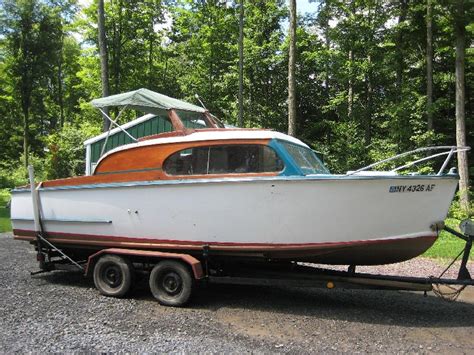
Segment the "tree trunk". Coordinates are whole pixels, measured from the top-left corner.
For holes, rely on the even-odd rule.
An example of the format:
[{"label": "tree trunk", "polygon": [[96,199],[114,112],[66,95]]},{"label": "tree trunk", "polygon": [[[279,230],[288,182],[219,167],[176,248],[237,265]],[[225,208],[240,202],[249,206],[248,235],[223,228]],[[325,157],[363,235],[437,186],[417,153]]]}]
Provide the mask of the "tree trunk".
[{"label": "tree trunk", "polygon": [[427,0],[427,11],[426,18],[427,38],[426,58],[427,80],[427,104],[426,108],[427,118],[427,125],[428,131],[433,130],[433,70],[433,48],[432,17],[432,0]]},{"label": "tree trunk", "polygon": [[62,51],[61,51],[59,60],[58,65],[58,79],[57,77],[58,83],[58,101],[60,112],[60,128],[62,128],[64,124],[64,108],[63,91],[63,87],[62,82],[63,78],[62,67]]},{"label": "tree trunk", "polygon": [[352,70],[354,55],[352,49],[351,49],[348,56],[349,58],[349,68],[350,66],[349,72],[348,93],[348,118],[352,118],[353,106],[353,85],[352,74],[353,76]]},{"label": "tree trunk", "polygon": [[123,2],[120,0],[118,4],[119,7],[118,12],[118,20],[117,29],[114,36],[114,49],[113,54],[114,52],[113,63],[113,73],[114,85],[115,93],[119,93],[121,90],[121,52],[122,48],[123,18]]},{"label": "tree trunk", "polygon": [[[329,13],[327,9],[325,15],[324,27],[325,47],[328,54],[329,54],[330,48],[329,27]],[[329,70],[330,70],[329,66],[330,60],[328,59],[325,64],[325,90],[327,98],[328,100],[330,96],[330,85]],[[327,2],[326,4],[326,8],[328,6]]]},{"label": "tree trunk", "polygon": [[[458,0],[456,7],[455,25],[456,45],[455,75],[456,77],[456,141],[458,146],[466,146],[465,110],[465,27],[464,0]],[[460,178],[459,186],[461,207],[467,213],[469,213],[469,182],[468,161],[466,152],[457,152],[458,162],[458,167]]]},{"label": "tree trunk", "polygon": [[25,168],[27,168],[29,163],[29,107],[24,106],[23,109],[23,120],[24,118],[23,127],[23,144],[24,164]]},{"label": "tree trunk", "polygon": [[[106,39],[105,25],[105,21],[104,0],[98,0],[98,35],[99,51],[101,67],[101,72],[102,94],[103,97],[109,96],[109,85],[108,62],[108,55]],[[109,129],[110,123],[108,119],[104,117],[103,120],[103,131],[107,131]],[[108,109],[103,110],[108,114]]]},{"label": "tree trunk", "polygon": [[289,53],[288,76],[288,134],[295,137],[296,131],[296,86],[295,74],[296,50],[296,0],[290,0],[290,12],[289,35]]},{"label": "tree trunk", "polygon": [[[397,62],[396,78],[398,93],[398,99],[401,100],[401,96],[403,80],[404,63],[403,46],[403,34],[404,30],[399,27],[397,37],[397,42],[396,46],[397,50],[396,58]],[[398,22],[399,25],[406,20],[407,13],[408,7],[408,0],[400,0],[400,12]]]},{"label": "tree trunk", "polygon": [[27,44],[30,38],[31,25],[31,21],[24,21],[24,28],[22,28],[21,39],[22,37],[21,45],[22,67],[20,83],[21,100],[21,104],[23,116],[23,143],[24,165],[27,169],[29,162],[30,138],[29,119],[31,103],[31,99],[33,88],[33,68],[27,65],[30,61],[29,55],[31,55],[31,50]]},{"label": "tree trunk", "polygon": [[366,81],[367,79],[367,106],[366,111],[365,134],[365,143],[367,147],[371,142],[372,134],[371,136],[372,114],[373,110],[372,108],[373,102],[372,98],[373,94],[372,73],[372,58],[369,53],[367,60],[369,66]]},{"label": "tree trunk", "polygon": [[243,44],[244,36],[244,0],[240,0],[239,23],[239,85],[238,104],[239,108],[238,109],[238,116],[239,126],[243,128],[243,60],[244,60],[243,56],[243,52],[244,42]]},{"label": "tree trunk", "polygon": [[153,82],[153,61],[154,41],[154,21],[153,16],[150,16],[149,41],[148,63],[148,87],[149,89],[155,89],[153,88],[152,88]]}]

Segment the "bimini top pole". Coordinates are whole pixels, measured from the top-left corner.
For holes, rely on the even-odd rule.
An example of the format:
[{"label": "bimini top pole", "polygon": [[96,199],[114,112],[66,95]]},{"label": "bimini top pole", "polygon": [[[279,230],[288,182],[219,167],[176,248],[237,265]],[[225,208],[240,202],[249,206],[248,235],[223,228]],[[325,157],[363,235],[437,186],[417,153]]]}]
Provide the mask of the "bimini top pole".
[{"label": "bimini top pole", "polygon": [[103,144],[99,158],[103,156],[110,134],[113,125],[114,125],[124,132],[127,135],[134,141],[137,142],[138,140],[134,137],[127,131],[120,126],[117,122],[121,115],[127,107],[128,106],[124,106],[120,111],[115,120],[114,120],[101,108],[99,108],[99,110],[102,114],[102,115],[108,119],[111,123],[107,132],[107,135],[104,144]]}]

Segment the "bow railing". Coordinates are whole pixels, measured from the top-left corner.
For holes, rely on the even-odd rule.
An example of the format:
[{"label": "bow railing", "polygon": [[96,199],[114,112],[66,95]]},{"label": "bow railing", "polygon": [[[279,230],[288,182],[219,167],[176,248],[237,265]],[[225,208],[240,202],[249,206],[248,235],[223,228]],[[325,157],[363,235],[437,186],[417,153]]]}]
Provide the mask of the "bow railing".
[{"label": "bow railing", "polygon": [[431,147],[426,147],[420,148],[399,154],[393,156],[376,162],[354,171],[350,171],[345,175],[353,175],[363,171],[366,171],[376,166],[407,156],[426,151],[443,150],[443,151],[411,162],[403,165],[398,166],[388,171],[393,173],[417,164],[418,163],[430,160],[440,156],[447,155],[447,156],[437,174],[438,175],[442,175],[452,157],[455,153],[465,151],[469,151],[471,147],[465,146],[433,146]]}]

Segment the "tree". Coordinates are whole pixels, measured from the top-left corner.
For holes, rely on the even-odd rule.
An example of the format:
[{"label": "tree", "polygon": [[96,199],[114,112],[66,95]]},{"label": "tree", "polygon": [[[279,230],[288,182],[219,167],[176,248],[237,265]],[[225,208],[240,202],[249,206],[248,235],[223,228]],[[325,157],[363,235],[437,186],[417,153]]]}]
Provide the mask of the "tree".
[{"label": "tree", "polygon": [[289,33],[289,50],[288,73],[288,134],[294,136],[296,135],[296,82],[295,78],[296,56],[296,27],[297,25],[296,0],[289,0],[290,4],[289,8],[290,10]]},{"label": "tree", "polygon": [[[197,103],[194,95],[198,92],[210,111],[232,124],[286,131],[289,127],[290,103],[289,96],[290,34],[281,24],[288,20],[290,2],[286,0],[212,0],[206,1],[184,0],[164,1],[158,0],[100,1],[104,7],[103,26],[99,26],[99,0],[93,1],[75,19],[74,11],[64,10],[76,0],[6,0],[0,8],[0,139],[5,145],[0,151],[0,168],[18,163],[23,146],[27,146],[33,161],[46,158],[51,162],[62,153],[52,145],[61,144],[84,121],[97,128],[103,127],[103,120],[87,102],[102,95],[101,44],[105,44],[108,58],[102,60],[109,72],[109,94],[133,90],[144,86],[167,95]],[[316,0],[320,10],[297,18],[294,46],[294,88],[298,88],[294,95],[295,129],[299,137],[324,153],[327,163],[333,172],[343,172],[399,152],[426,145],[455,145],[456,100],[455,53],[456,29],[453,25],[456,5],[450,2],[435,0],[416,1]],[[465,138],[473,135],[474,62],[468,51],[472,46],[474,26],[469,24],[464,34],[466,52],[464,75],[464,106]],[[33,9],[23,16],[33,23],[28,35],[22,29],[19,14],[27,4],[34,4]],[[245,10],[245,36],[240,38],[241,10]],[[32,90],[22,91],[21,78],[26,76]],[[465,2],[465,19],[472,17],[472,8]],[[23,110],[22,96],[27,97],[28,110]],[[430,114],[436,130],[428,131]],[[138,113],[130,112],[123,119],[132,119]],[[97,27],[103,27],[102,40],[98,36]],[[76,136],[68,147],[83,139]],[[76,38],[83,38],[84,44],[78,44]],[[421,167],[434,170],[435,165]]]},{"label": "tree", "polygon": [[[104,0],[98,0],[98,18],[97,22],[98,26],[98,39],[100,60],[101,74],[102,93],[102,97],[109,96],[110,92],[109,87],[108,60],[108,54],[106,37],[105,20]],[[103,131],[108,131],[110,124],[109,120],[105,117],[103,117]],[[104,111],[108,114],[108,110]]]},{"label": "tree", "polygon": [[[465,47],[466,43],[465,36],[465,19],[464,0],[458,0],[455,10],[455,23],[456,45],[456,63],[455,67],[456,83],[456,141],[458,146],[466,146],[465,106]],[[465,212],[469,212],[469,178],[467,154],[464,150],[463,152],[457,152],[458,158],[458,166],[460,177],[459,188],[461,205]]]},{"label": "tree", "polygon": [[243,80],[244,80],[243,76],[244,56],[243,58],[244,38],[244,0],[240,0],[239,13],[239,89],[238,104],[239,108],[238,115],[239,126],[243,128]]},{"label": "tree", "polygon": [[23,161],[25,168],[29,161],[30,148],[33,139],[32,128],[39,130],[45,124],[44,120],[31,123],[32,111],[32,105],[38,110],[44,111],[44,95],[40,94],[48,84],[50,78],[54,76],[54,71],[62,35],[62,28],[60,18],[60,12],[56,11],[56,3],[49,4],[38,0],[9,0],[4,3],[3,11],[4,22],[2,30],[6,42],[5,46],[7,59],[7,71],[11,77],[12,83],[13,97],[19,101],[23,120]]},{"label": "tree", "polygon": [[426,88],[427,102],[426,106],[427,120],[427,127],[428,131],[433,130],[433,44],[432,15],[432,0],[427,0],[426,8],[427,6],[426,21],[427,38],[426,45],[426,73],[427,71]]}]

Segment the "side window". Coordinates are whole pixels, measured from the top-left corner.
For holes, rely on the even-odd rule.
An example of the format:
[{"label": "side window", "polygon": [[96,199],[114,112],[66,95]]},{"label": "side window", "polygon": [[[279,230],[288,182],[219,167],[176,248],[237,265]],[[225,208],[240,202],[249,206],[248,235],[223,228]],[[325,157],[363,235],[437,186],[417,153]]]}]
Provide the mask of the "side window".
[{"label": "side window", "polygon": [[219,146],[212,146],[191,148],[180,151],[173,154],[167,158],[163,165],[163,169],[167,175],[196,175],[219,174],[236,174],[268,172],[278,172],[284,169],[283,163],[274,150],[267,146],[261,145],[221,145]]}]

